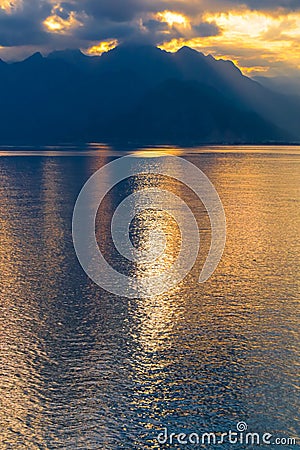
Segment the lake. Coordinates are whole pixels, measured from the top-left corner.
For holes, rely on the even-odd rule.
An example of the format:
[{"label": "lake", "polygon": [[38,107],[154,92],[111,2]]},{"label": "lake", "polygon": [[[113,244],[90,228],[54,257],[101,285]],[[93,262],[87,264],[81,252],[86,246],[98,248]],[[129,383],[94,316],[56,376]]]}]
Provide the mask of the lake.
[{"label": "lake", "polygon": [[[300,147],[224,147],[140,149],[138,156],[146,160],[149,156],[174,155],[184,157],[203,171],[214,185],[223,203],[227,225],[226,247],[220,264],[207,282],[199,285],[198,278],[209,249],[211,232],[209,219],[204,207],[190,190],[171,178],[139,175],[119,184],[106,197],[96,220],[96,235],[107,260],[134,280],[138,268],[118,255],[110,237],[110,223],[115,208],[131,192],[150,187],[161,187],[179,195],[194,213],[200,232],[200,251],[193,268],[184,280],[166,293],[144,298],[130,298],[109,293],[91,281],[78,262],[72,240],[72,214],[77,197],[84,184],[97,169],[133,150],[121,151],[96,144],[84,147],[5,148],[0,149],[0,346],[0,449],[75,449],[94,450],[180,448],[247,449],[255,446],[219,440],[222,433],[247,430],[267,439],[282,439],[275,448],[297,448],[283,439],[299,437],[299,364],[300,160]],[[160,228],[167,238],[166,255],[151,271],[167,270],[178,255],[180,247],[180,232],[170,217],[150,209],[132,221],[130,232],[135,245],[147,251],[149,231]],[[208,436],[198,447],[192,443],[205,433],[216,433],[217,441],[208,442]],[[177,441],[180,432],[186,434],[187,445]],[[260,448],[270,448],[265,441]],[[174,179],[178,173],[174,163]]]}]

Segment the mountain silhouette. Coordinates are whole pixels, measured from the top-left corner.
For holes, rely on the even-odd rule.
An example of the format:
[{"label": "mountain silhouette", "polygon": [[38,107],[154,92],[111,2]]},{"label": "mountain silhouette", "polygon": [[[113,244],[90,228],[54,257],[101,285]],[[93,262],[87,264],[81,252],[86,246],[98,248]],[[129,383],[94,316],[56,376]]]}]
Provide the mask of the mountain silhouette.
[{"label": "mountain silhouette", "polygon": [[0,62],[0,90],[2,107],[0,111],[0,143],[52,143],[102,141],[144,141],[148,143],[190,141],[197,143],[256,143],[298,141],[300,137],[298,122],[300,103],[298,99],[272,91],[244,75],[231,61],[217,60],[184,46],[176,53],[169,53],[152,46],[122,45],[101,56],[90,57],[77,50],[56,51],[44,57],[38,52],[23,61],[10,64]]},{"label": "mountain silhouette", "polygon": [[154,135],[158,142],[166,142],[170,140],[174,142],[187,141],[197,142],[201,135],[201,143],[222,142],[233,142],[238,141],[252,143],[269,139],[278,140],[282,139],[282,132],[277,128],[263,119],[257,113],[241,110],[232,104],[230,100],[220,94],[216,89],[198,82],[192,81],[169,80],[160,84],[159,86],[148,93],[132,113],[121,116],[117,120],[115,119],[106,133],[107,136],[111,136],[114,128],[118,129],[119,136],[128,139],[134,135],[139,139],[152,140]]}]

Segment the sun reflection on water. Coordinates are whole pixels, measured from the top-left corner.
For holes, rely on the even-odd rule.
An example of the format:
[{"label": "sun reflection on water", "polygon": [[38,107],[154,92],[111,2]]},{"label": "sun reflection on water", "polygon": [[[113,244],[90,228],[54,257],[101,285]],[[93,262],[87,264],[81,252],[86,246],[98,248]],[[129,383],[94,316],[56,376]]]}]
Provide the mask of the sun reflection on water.
[{"label": "sun reflection on water", "polygon": [[[112,157],[106,153],[92,157],[9,157],[0,159],[0,299],[1,309],[0,446],[2,450],[69,448],[97,450],[115,448],[155,448],[154,437],[163,426],[197,430],[226,429],[246,417],[252,429],[293,436],[298,428],[299,340],[299,225],[299,155],[287,153],[280,155],[271,149],[269,154],[215,152],[198,155],[191,151],[187,158],[200,166],[215,184],[225,207],[228,225],[227,244],[224,256],[214,276],[204,285],[197,285],[197,276],[208,251],[210,234],[208,215],[189,190],[173,180],[141,175],[116,188],[107,198],[97,217],[97,236],[107,258],[121,270],[126,271],[126,261],[116,256],[110,236],[110,221],[115,208],[127,193],[147,187],[160,187],[177,194],[189,204],[197,216],[201,238],[200,254],[192,273],[170,293],[154,297],[130,300],[108,294],[89,281],[79,266],[72,246],[71,225],[72,210],[79,191],[90,175]],[[156,227],[165,232],[167,245],[165,254],[157,264],[131,265],[128,272],[140,276],[170,267],[179,252],[180,236],[175,221],[169,216],[150,209],[137,217],[131,224],[132,239],[136,246],[147,249],[149,245],[149,231]],[[174,177],[180,168],[173,165]]]}]

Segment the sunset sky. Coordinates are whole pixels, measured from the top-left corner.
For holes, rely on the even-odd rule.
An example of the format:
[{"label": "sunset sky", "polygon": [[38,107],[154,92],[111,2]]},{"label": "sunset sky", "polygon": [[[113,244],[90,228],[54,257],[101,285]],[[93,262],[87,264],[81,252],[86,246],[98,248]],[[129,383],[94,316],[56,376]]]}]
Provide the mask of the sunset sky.
[{"label": "sunset sky", "polygon": [[233,60],[247,75],[300,75],[300,0],[112,0],[71,0],[59,3],[51,0],[0,0],[0,57],[5,60],[21,59],[36,51],[40,51],[45,54],[55,49],[78,48],[89,54],[99,54],[121,43],[127,42],[151,43],[169,51],[175,51],[184,45],[188,45],[207,54]]}]

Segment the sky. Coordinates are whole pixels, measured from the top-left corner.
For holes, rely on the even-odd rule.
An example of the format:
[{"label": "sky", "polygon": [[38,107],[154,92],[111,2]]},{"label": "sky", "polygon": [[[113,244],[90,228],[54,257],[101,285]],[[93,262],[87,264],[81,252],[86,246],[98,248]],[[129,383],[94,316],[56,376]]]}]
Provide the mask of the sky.
[{"label": "sky", "polygon": [[185,44],[204,53],[234,61],[246,75],[256,75],[273,76],[281,75],[300,76],[300,0],[69,0],[60,2],[53,0],[0,0],[0,58],[7,61],[23,59],[37,51],[46,54],[54,50],[61,50],[67,48],[79,48],[86,53],[92,55],[100,54],[122,43],[142,43],[156,45],[168,51],[176,51]]}]

